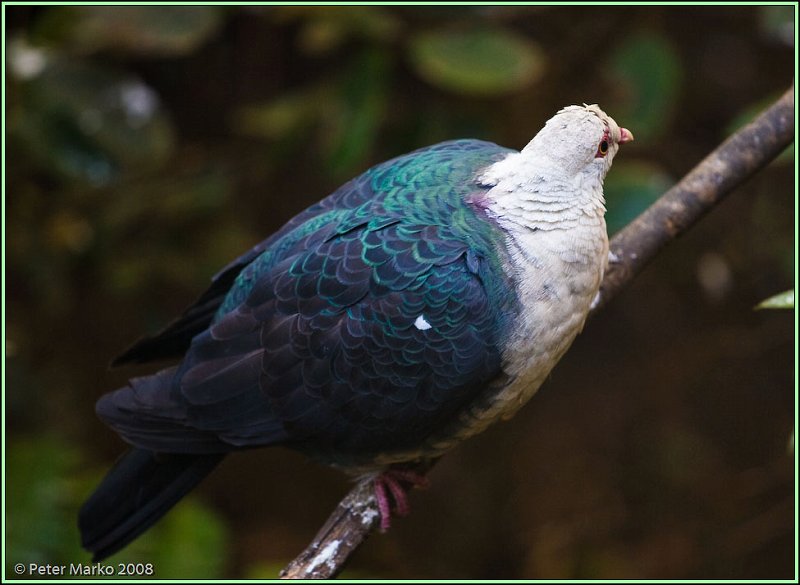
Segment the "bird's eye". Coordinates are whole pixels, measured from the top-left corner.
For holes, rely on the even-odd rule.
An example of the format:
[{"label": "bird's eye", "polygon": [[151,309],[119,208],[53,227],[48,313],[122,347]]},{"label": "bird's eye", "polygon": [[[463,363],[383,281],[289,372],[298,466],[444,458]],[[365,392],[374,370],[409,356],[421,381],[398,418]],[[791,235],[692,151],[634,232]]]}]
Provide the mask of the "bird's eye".
[{"label": "bird's eye", "polygon": [[609,134],[607,130],[604,134],[602,139],[598,146],[597,152],[595,158],[601,158],[606,156],[609,150]]}]

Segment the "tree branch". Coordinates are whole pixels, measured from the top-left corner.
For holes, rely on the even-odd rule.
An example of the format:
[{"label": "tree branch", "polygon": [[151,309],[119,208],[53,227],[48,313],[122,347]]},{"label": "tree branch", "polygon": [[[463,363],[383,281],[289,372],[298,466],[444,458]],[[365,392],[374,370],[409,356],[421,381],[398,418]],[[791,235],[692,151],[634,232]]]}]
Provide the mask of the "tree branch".
[{"label": "tree branch", "polygon": [[[606,272],[597,302],[589,315],[594,314],[628,284],[668,244],[686,231],[730,193],[766,165],[792,143],[794,136],[794,91],[793,86],[774,104],[749,124],[738,131],[704,159],[688,174],[641,215],[615,236],[609,244],[615,258]],[[281,572],[281,578],[332,578],[340,572],[347,560],[379,523],[380,518],[370,480],[361,480],[340,503],[309,546]],[[429,462],[420,470],[425,471],[431,466]]]},{"label": "tree branch", "polygon": [[307,548],[285,568],[281,571],[280,578],[285,579],[322,579],[334,577],[341,571],[350,555],[356,550],[379,523],[380,517],[372,486],[372,480],[368,478],[360,481],[341,501]]},{"label": "tree branch", "polygon": [[593,308],[592,314],[603,306],[625,286],[668,244],[686,231],[737,187],[766,165],[792,143],[794,136],[794,90],[792,86],[782,97],[750,123],[731,136],[704,159],[678,183],[670,189],[650,207],[615,236],[610,243],[610,249],[617,258],[609,266],[601,286],[599,300]]}]

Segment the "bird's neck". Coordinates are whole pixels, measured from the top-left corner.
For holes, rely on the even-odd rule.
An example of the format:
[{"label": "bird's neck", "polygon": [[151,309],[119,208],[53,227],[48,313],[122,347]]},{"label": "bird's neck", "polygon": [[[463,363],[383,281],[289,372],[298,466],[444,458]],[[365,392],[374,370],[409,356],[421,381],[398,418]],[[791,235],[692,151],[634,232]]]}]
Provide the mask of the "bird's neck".
[{"label": "bird's neck", "polygon": [[517,231],[562,230],[580,226],[604,226],[605,203],[603,198],[601,173],[590,171],[569,176],[560,166],[524,150],[513,154],[487,168],[478,180],[482,185],[489,188],[484,205],[500,224]]}]

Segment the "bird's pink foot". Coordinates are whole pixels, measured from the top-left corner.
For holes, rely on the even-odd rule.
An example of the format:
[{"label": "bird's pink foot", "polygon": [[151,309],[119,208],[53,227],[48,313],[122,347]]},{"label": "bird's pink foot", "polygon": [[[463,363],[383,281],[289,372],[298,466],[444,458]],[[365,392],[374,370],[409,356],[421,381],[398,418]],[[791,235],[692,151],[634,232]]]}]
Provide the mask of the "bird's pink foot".
[{"label": "bird's pink foot", "polygon": [[392,507],[396,516],[405,516],[409,514],[410,508],[408,501],[408,491],[413,487],[428,487],[428,478],[414,471],[405,469],[389,469],[376,476],[373,480],[374,491],[381,518],[380,529],[383,533],[391,527]]}]

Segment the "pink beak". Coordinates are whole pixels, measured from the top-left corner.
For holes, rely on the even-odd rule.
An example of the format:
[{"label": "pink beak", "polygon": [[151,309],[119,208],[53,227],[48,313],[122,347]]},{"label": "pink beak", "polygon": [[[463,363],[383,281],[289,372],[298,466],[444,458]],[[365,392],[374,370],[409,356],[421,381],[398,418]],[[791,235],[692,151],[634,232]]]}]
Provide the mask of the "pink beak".
[{"label": "pink beak", "polygon": [[632,132],[625,128],[620,128],[620,135],[619,144],[623,144],[625,143],[634,141],[634,137]]}]

